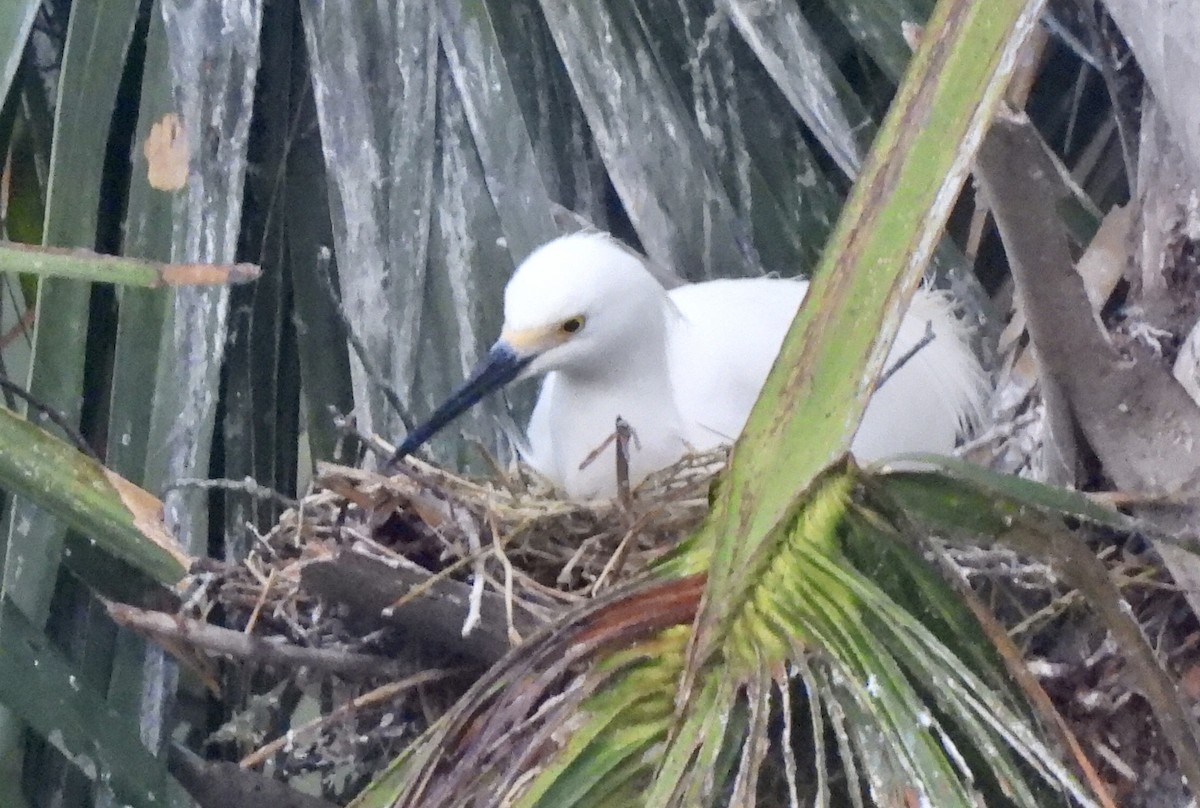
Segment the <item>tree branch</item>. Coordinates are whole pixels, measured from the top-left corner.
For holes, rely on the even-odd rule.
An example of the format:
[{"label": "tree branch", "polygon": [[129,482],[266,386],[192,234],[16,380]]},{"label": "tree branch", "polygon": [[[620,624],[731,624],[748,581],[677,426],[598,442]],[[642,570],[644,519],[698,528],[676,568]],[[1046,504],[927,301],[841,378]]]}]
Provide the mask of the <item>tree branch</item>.
[{"label": "tree branch", "polygon": [[979,154],[977,174],[993,210],[1011,264],[1014,281],[1044,373],[1061,384],[1080,429],[1118,487],[1137,492],[1193,496],[1200,491],[1200,410],[1156,356],[1122,357],[1111,344],[1092,313],[1082,279],[1076,274],[1057,206],[1060,195],[1054,168],[1029,120],[1022,114],[999,115]]},{"label": "tree branch", "polygon": [[156,640],[168,639],[176,640],[209,653],[229,656],[265,665],[292,667],[308,667],[354,678],[375,678],[400,676],[408,672],[396,661],[385,657],[333,649],[304,647],[292,644],[270,642],[260,637],[216,626],[200,621],[118,603],[109,603],[108,611],[114,622]]}]

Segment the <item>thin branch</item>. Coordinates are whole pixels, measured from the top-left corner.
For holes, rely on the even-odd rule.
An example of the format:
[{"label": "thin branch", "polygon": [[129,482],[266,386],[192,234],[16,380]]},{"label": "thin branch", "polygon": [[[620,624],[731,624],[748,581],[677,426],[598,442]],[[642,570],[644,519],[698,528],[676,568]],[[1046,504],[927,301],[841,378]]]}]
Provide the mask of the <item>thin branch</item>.
[{"label": "thin branch", "polygon": [[260,637],[212,625],[201,621],[118,603],[108,603],[107,607],[110,617],[119,625],[156,640],[174,640],[213,654],[225,655],[260,665],[278,665],[292,668],[302,666],[354,678],[369,679],[400,675],[404,671],[397,661],[379,656],[335,649],[311,648],[290,644],[270,642]]},{"label": "thin branch", "polygon": [[22,387],[13,382],[6,377],[0,375],[0,389],[24,401],[37,412],[36,420],[42,423],[49,421],[59,428],[76,449],[98,463],[103,464],[102,460],[85,438],[62,412],[45,404],[33,396]]},{"label": "thin branch", "polygon": [[615,478],[617,483],[618,497],[627,513],[632,512],[632,496],[629,475],[629,447],[631,443],[637,448],[641,448],[637,434],[628,423],[618,415],[615,422],[615,429],[594,449],[583,459],[578,468],[582,471],[598,459],[609,446],[615,442]]},{"label": "thin branch", "polygon": [[394,389],[388,384],[375,366],[370,355],[354,328],[350,318],[343,305],[330,269],[331,264],[329,250],[323,249],[318,257],[317,271],[347,340],[358,358],[368,379],[382,394],[399,418],[407,431],[412,431],[416,423],[402,403]]},{"label": "thin branch", "polygon": [[245,770],[262,764],[273,755],[295,741],[298,736],[312,732],[345,716],[365,707],[389,701],[406,691],[421,685],[434,682],[460,674],[463,670],[450,668],[428,670],[408,677],[402,680],[384,685],[358,697],[325,715],[319,717],[292,729],[241,759],[238,764]]},{"label": "thin branch", "polygon": [[464,638],[469,637],[481,622],[482,604],[486,579],[486,559],[481,542],[478,529],[471,523],[463,524],[467,540],[469,555],[474,558],[474,571],[471,582],[468,612],[461,629],[461,633]]},{"label": "thin branch", "polygon": [[247,476],[241,480],[219,478],[215,479],[189,478],[181,478],[166,486],[163,491],[163,495],[172,490],[190,488],[208,490],[219,490],[244,493],[257,499],[273,501],[287,508],[299,508],[299,501],[266,486],[261,485],[251,477]]},{"label": "thin branch", "polygon": [[[390,461],[395,453],[395,447],[389,444],[377,435],[366,433],[359,429],[353,418],[341,413],[331,405],[329,409],[335,430],[340,434],[347,437],[352,437],[359,441],[361,445],[383,459]],[[403,464],[396,464],[395,468],[400,469],[404,468]]]},{"label": "thin branch", "polygon": [[915,344],[882,373],[876,385],[876,390],[882,387],[892,376],[921,350],[933,342],[936,338],[932,325],[932,321],[927,321],[925,332],[919,341]]},{"label": "thin branch", "polygon": [[36,307],[28,307],[22,314],[16,323],[9,329],[0,336],[0,350],[5,349],[15,342],[19,336],[29,335],[36,321]]},{"label": "thin branch", "polygon": [[487,517],[492,544],[492,551],[494,555],[501,563],[504,573],[504,588],[505,612],[508,630],[508,637],[511,645],[515,646],[524,640],[515,627],[513,618],[514,612],[514,594],[513,590],[514,576],[514,569],[504,550],[499,531],[493,512],[489,511]]}]

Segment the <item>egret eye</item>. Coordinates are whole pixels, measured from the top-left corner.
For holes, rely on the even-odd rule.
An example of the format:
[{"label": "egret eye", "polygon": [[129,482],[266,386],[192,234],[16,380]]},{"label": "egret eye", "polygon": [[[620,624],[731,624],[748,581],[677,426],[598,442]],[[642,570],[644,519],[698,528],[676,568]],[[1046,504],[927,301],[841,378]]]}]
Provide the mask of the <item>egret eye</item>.
[{"label": "egret eye", "polygon": [[573,334],[579,331],[583,328],[585,320],[584,316],[576,316],[565,321],[561,324],[560,328],[563,333],[569,334]]}]

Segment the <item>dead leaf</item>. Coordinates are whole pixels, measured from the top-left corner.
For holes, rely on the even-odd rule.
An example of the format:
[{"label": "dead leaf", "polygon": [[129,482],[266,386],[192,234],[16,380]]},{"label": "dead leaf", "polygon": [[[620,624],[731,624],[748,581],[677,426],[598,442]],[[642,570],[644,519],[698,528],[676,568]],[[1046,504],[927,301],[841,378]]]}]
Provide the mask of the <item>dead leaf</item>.
[{"label": "dead leaf", "polygon": [[175,191],[185,186],[188,174],[189,152],[186,134],[180,117],[174,113],[168,113],[153,125],[143,147],[143,152],[148,164],[148,181],[151,187],[165,191]]},{"label": "dead leaf", "polygon": [[1076,270],[1083,279],[1087,296],[1094,312],[1099,313],[1123,276],[1128,260],[1130,233],[1133,225],[1132,206],[1115,206],[1104,218],[1094,237],[1076,266]]},{"label": "dead leaf", "polygon": [[135,528],[174,558],[185,571],[191,568],[194,560],[184,549],[170,532],[163,520],[163,506],[161,500],[107,468],[101,466],[101,470],[130,513]]}]

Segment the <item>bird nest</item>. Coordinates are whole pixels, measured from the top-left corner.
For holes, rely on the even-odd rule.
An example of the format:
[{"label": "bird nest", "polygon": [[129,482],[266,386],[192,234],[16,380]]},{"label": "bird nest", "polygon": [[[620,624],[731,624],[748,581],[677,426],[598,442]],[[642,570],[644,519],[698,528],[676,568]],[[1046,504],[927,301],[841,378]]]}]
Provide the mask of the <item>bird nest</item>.
[{"label": "bird nest", "polygon": [[[714,470],[726,459],[722,452],[687,458],[613,501],[571,502],[555,498],[547,485],[522,470],[480,480],[461,476],[413,459],[395,476],[322,464],[308,494],[279,519],[241,563],[206,561],[191,574],[177,615],[113,606],[117,621],[154,637],[185,663],[193,681],[221,699],[228,719],[216,731],[190,739],[214,758],[239,761],[242,770],[264,770],[293,784],[315,779],[325,797],[341,801],[356,793],[511,647],[570,608],[642,572],[697,527],[706,514]],[[1080,615],[1078,595],[1065,590],[1049,570],[1002,549],[943,548],[942,562],[954,565],[1006,624],[1077,731],[1091,738],[1114,779],[1137,778],[1170,761],[1161,746],[1134,752],[1114,737],[1145,747],[1146,706],[1131,695],[1122,673],[1121,652]],[[1200,650],[1195,623],[1153,558],[1132,540],[1110,537],[1106,562],[1144,625],[1154,632],[1182,682],[1200,681]],[[1064,636],[1075,637],[1080,647],[1068,647]]]},{"label": "bird nest", "polygon": [[[573,502],[557,499],[548,485],[522,468],[488,479],[471,479],[411,458],[395,476],[322,463],[308,493],[264,535],[256,535],[248,557],[239,564],[207,560],[191,575],[178,617],[117,605],[115,619],[173,646],[189,646],[207,653],[182,655],[198,680],[226,703],[242,701],[227,723],[203,740],[217,757],[238,759],[244,768],[269,767],[287,778],[317,773],[337,797],[352,794],[460,694],[487,665],[566,609],[636,575],[697,527],[707,511],[710,482],[728,454],[724,450],[687,457],[611,501]],[[210,661],[214,653],[243,664],[220,667]],[[299,721],[306,700],[313,717]]]}]

